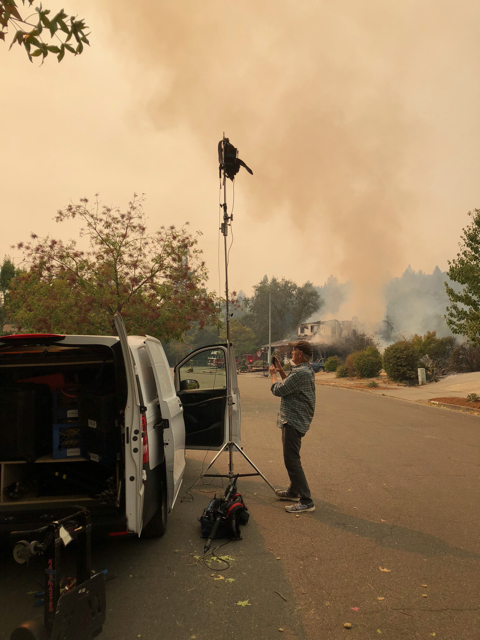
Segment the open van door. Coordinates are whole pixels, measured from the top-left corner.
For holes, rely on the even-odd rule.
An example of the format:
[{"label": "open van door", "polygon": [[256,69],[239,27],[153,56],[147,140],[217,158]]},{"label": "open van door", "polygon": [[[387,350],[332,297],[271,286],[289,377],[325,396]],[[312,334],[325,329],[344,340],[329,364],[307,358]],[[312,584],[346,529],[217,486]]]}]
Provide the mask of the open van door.
[{"label": "open van door", "polygon": [[174,374],[175,390],[182,404],[185,427],[185,448],[199,450],[220,450],[229,440],[227,384],[227,375],[231,380],[232,425],[233,429],[232,440],[241,447],[240,422],[241,415],[240,406],[240,396],[237,383],[235,359],[232,345],[229,349],[226,344],[203,347],[190,353],[175,367]]},{"label": "open van door", "polygon": [[145,344],[156,382],[163,429],[163,440],[165,455],[167,479],[168,501],[170,511],[171,510],[179,493],[185,469],[185,431],[182,404],[175,391],[171,373],[163,347],[157,339],[147,335]]},{"label": "open van door", "polygon": [[125,485],[127,528],[140,536],[143,526],[144,482],[147,478],[143,466],[142,418],[135,370],[135,366],[129,345],[125,326],[120,315],[116,313],[114,317],[114,325],[121,344],[126,374],[128,394],[125,415]]}]

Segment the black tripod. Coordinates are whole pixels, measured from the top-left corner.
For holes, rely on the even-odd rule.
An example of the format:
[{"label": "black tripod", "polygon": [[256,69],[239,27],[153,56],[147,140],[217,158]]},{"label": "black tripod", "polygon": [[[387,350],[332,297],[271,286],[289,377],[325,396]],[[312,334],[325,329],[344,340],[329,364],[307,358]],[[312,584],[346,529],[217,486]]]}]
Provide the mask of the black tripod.
[{"label": "black tripod", "polygon": [[[235,356],[230,340],[229,288],[228,283],[228,258],[227,243],[228,229],[233,219],[233,215],[227,215],[226,184],[227,177],[233,181],[240,168],[244,167],[249,173],[253,175],[252,171],[243,161],[238,158],[238,151],[224,135],[218,145],[219,167],[219,176],[223,184],[223,204],[219,206],[223,209],[223,220],[220,229],[224,237],[225,271],[226,317],[227,349],[227,359],[226,363],[227,377],[227,396],[228,412],[229,440],[215,456],[200,477],[223,477],[231,479],[235,477],[259,476],[275,491],[273,486],[233,439],[233,409],[231,369],[235,362]],[[228,474],[211,474],[207,473],[217,459],[224,451],[228,451],[229,457],[229,469]],[[235,474],[234,469],[233,454],[236,449],[255,471],[255,473]]]}]

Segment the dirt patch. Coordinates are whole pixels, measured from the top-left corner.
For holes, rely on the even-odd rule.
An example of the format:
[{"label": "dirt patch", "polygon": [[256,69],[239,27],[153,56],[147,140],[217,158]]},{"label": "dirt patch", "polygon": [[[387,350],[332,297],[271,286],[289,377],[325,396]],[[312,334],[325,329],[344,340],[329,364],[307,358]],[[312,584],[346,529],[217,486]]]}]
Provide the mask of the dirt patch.
[{"label": "dirt patch", "polygon": [[444,404],[449,404],[453,405],[467,408],[480,410],[480,402],[467,402],[466,398],[456,397],[436,397],[438,398],[433,398],[428,402],[436,402]]}]

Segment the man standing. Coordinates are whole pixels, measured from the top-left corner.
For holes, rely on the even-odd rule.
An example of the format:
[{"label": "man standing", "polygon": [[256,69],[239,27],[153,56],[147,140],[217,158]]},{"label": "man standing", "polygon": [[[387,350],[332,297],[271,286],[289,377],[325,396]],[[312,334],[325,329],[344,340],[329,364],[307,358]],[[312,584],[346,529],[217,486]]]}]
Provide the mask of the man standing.
[{"label": "man standing", "polygon": [[[292,350],[292,357],[293,365],[288,377],[276,357],[275,364],[270,366],[270,372],[272,381],[271,392],[282,399],[276,425],[282,429],[282,437],[284,461],[290,480],[290,487],[285,490],[276,490],[276,495],[280,499],[297,503],[284,508],[287,512],[295,514],[314,511],[315,509],[300,458],[301,441],[309,428],[315,411],[315,388],[314,373],[308,363],[313,353],[310,343],[306,341],[296,341]],[[277,383],[277,370],[283,380]]]}]

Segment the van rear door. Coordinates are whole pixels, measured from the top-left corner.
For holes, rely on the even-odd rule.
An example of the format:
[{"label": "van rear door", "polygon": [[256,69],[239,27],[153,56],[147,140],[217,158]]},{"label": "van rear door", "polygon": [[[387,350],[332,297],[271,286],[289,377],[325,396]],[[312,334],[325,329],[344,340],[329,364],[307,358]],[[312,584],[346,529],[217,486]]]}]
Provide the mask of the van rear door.
[{"label": "van rear door", "polygon": [[120,315],[116,313],[114,317],[114,325],[121,344],[126,373],[128,394],[125,412],[125,485],[127,528],[140,536],[143,526],[144,482],[147,476],[143,468],[143,454],[141,410],[136,379],[135,366],[129,345],[125,326]]},{"label": "van rear door", "polygon": [[241,447],[240,420],[241,416],[240,405],[240,396],[237,383],[235,359],[232,345],[228,350],[226,344],[203,347],[188,354],[174,369],[175,390],[182,403],[185,426],[185,448],[200,450],[220,450],[229,440],[227,384],[227,375],[231,381],[232,433],[232,440]]},{"label": "van rear door", "polygon": [[165,448],[165,453],[169,510],[171,510],[179,493],[185,469],[185,431],[182,405],[179,398],[176,394],[171,373],[165,353],[161,344],[157,339],[150,336],[146,336],[145,344],[152,367],[156,383],[162,420],[163,434],[163,440]]}]

